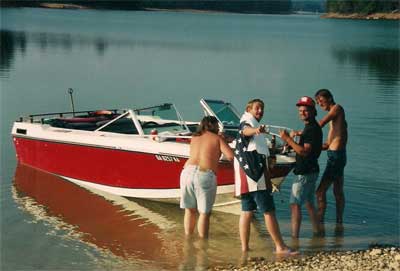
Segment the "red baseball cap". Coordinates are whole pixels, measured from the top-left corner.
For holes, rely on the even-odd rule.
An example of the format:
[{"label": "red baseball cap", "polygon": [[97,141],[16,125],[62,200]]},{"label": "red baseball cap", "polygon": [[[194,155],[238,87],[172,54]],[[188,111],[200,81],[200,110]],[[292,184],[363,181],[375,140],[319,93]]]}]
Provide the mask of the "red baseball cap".
[{"label": "red baseball cap", "polygon": [[307,96],[304,96],[300,98],[296,104],[296,106],[306,106],[315,107],[315,103],[313,99],[312,98]]}]

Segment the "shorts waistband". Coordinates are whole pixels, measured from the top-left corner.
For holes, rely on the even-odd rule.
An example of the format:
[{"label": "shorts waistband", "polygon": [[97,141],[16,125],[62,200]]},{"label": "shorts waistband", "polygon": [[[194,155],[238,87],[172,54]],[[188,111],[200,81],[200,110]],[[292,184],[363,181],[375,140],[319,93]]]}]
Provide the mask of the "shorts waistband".
[{"label": "shorts waistband", "polygon": [[334,150],[329,150],[328,148],[327,152],[332,153],[340,153],[338,154],[342,153],[346,153],[346,149]]},{"label": "shorts waistband", "polygon": [[186,170],[190,170],[189,169],[193,170],[197,170],[203,172],[210,172],[214,174],[215,176],[216,174],[213,170],[206,168],[201,167],[197,165],[187,165],[183,168]]},{"label": "shorts waistband", "polygon": [[187,165],[183,168],[186,169],[198,169],[198,165]]},{"label": "shorts waistband", "polygon": [[198,170],[202,172],[210,172],[214,174],[215,175],[216,175],[214,171],[210,169],[199,167],[198,166]]}]

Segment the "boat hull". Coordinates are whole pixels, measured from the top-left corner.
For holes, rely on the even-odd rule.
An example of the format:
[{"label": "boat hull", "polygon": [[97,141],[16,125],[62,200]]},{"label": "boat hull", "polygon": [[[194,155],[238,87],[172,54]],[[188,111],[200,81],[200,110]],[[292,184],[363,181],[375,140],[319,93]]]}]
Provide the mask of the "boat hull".
[{"label": "boat hull", "polygon": [[[122,196],[138,198],[161,199],[176,199],[180,197],[179,183],[180,173],[188,157],[176,153],[154,152],[145,152],[112,148],[98,145],[80,144],[75,142],[59,141],[49,139],[33,138],[14,135],[14,141],[18,162],[54,174],[82,186],[95,189]],[[219,165],[217,177],[217,194],[234,193],[234,174],[232,162],[222,161]],[[280,183],[292,168],[292,163],[278,163],[274,168],[272,174],[273,182]]]}]

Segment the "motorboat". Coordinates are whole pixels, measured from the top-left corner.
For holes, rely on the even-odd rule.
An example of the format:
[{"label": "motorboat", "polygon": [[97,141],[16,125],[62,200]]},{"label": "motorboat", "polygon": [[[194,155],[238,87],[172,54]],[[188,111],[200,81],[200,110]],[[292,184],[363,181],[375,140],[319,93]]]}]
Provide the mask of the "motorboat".
[{"label": "motorboat", "polygon": [[[192,135],[199,123],[185,120],[172,102],[159,105],[133,109],[111,109],[37,114],[21,117],[13,123],[12,134],[18,162],[55,175],[84,187],[92,188],[113,194],[126,197],[176,201],[180,196],[179,181],[180,173],[189,156],[189,148]],[[233,105],[222,100],[200,99],[204,115],[213,115],[218,119],[220,128],[232,148],[234,147],[240,119],[240,115]],[[279,126],[267,125],[268,134],[266,140],[271,152],[277,158],[271,172],[273,184],[279,185],[292,169],[295,162],[293,153],[286,151],[276,129],[283,128]],[[234,175],[233,164],[221,156],[217,174],[217,198],[216,205],[234,202]],[[222,201],[220,195],[226,195]]]}]

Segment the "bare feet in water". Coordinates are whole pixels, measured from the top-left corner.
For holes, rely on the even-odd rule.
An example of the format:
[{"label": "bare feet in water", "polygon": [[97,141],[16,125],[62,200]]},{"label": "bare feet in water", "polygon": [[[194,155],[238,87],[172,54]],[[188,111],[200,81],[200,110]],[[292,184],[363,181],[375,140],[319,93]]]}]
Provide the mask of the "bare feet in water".
[{"label": "bare feet in water", "polygon": [[292,248],[286,247],[285,248],[278,250],[277,250],[273,253],[280,256],[294,256],[299,254],[299,251],[295,250],[290,249]]}]

